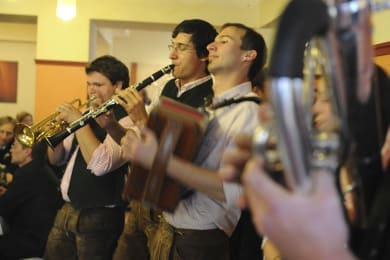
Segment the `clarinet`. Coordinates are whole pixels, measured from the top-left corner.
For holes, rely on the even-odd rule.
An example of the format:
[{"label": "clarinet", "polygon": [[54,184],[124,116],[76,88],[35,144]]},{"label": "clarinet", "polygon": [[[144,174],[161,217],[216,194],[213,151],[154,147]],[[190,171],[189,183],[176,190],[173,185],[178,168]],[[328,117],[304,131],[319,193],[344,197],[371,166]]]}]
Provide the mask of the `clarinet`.
[{"label": "clarinet", "polygon": [[[118,105],[117,101],[113,98],[111,98],[101,105],[95,109],[88,112],[81,117],[77,120],[71,123],[62,131],[55,134],[51,136],[45,137],[45,140],[50,147],[54,148],[68,136],[79,129],[83,127],[87,124],[92,120],[105,113],[112,108],[117,105]],[[175,65],[170,64],[157,71],[147,78],[131,87],[139,91],[144,88],[160,78],[164,75],[170,73]]]}]

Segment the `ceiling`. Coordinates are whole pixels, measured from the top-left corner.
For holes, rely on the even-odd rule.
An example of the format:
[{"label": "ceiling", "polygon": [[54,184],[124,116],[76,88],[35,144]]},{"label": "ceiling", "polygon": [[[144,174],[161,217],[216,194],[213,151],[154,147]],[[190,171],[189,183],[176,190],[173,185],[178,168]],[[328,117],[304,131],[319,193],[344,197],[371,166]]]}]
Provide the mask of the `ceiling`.
[{"label": "ceiling", "polygon": [[[116,21],[92,20],[90,24],[94,24],[97,31],[101,36],[111,47],[116,49],[116,52],[110,54],[120,57],[125,60],[135,60],[144,59],[148,60],[149,56],[158,63],[163,64],[167,62],[167,46],[170,41],[170,36],[173,29],[176,24],[146,23],[138,22]],[[0,22],[4,22],[30,24],[37,24],[37,16],[11,15],[0,14]],[[267,1],[265,0],[212,0],[213,4],[224,6],[239,6],[254,7],[258,6],[261,1]],[[210,0],[150,0],[156,3],[171,3],[174,1],[179,4],[196,5],[208,4]],[[138,53],[143,53],[143,57],[129,57],[129,55],[137,55],[137,53],[130,51],[134,48],[140,50]],[[147,41],[155,43],[154,46],[159,46],[152,49],[146,45]],[[118,52],[117,47],[120,46],[131,46],[123,49],[125,53]],[[90,57],[96,57],[96,51],[90,54]],[[146,34],[149,39],[145,40]],[[95,40],[91,38],[91,42]]]}]

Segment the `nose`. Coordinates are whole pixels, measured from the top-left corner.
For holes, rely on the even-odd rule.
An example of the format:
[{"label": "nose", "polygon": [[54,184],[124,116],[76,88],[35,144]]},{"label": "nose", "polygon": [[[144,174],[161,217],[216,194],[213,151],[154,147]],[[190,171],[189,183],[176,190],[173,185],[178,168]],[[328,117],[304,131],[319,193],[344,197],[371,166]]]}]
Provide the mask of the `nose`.
[{"label": "nose", "polygon": [[96,89],[92,84],[88,89],[88,93],[90,97],[95,96],[96,96],[96,92],[97,94]]},{"label": "nose", "polygon": [[215,50],[216,49],[215,42],[212,42],[207,45],[207,49],[208,51]]},{"label": "nose", "polygon": [[176,52],[175,48],[172,48],[169,52],[169,59],[173,60],[177,58],[177,50]]}]

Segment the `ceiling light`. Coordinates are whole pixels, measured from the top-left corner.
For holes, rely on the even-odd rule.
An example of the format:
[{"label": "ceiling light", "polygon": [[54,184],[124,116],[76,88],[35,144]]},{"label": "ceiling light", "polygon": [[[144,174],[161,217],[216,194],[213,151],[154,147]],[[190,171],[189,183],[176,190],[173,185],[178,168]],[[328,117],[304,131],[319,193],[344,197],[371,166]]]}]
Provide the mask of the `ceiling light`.
[{"label": "ceiling light", "polygon": [[72,19],[76,16],[76,0],[57,0],[57,5],[56,16],[65,21],[68,21]]}]

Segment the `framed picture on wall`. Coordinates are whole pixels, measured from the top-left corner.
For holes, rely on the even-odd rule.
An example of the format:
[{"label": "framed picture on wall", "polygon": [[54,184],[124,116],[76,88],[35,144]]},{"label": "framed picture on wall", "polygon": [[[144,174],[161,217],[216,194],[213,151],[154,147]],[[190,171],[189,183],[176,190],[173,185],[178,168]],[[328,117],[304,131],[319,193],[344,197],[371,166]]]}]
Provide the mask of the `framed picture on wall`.
[{"label": "framed picture on wall", "polygon": [[18,64],[17,62],[9,61],[0,61],[0,102],[7,102],[16,103],[17,95],[17,80],[18,68]]}]

